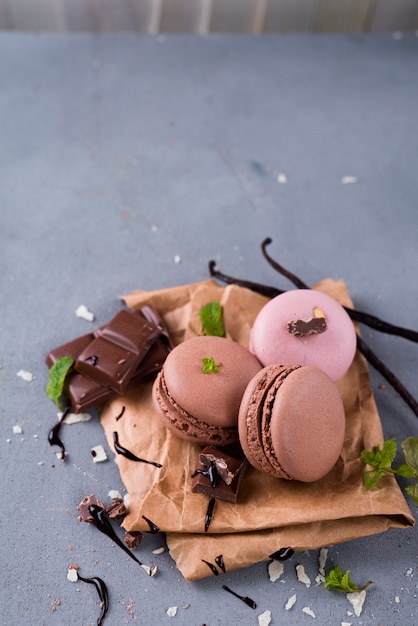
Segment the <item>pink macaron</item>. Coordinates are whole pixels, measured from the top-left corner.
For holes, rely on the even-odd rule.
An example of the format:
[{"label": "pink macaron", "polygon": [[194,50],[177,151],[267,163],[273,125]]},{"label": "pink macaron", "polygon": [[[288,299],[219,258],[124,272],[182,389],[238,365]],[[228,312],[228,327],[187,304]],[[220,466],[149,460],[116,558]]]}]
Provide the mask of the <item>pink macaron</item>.
[{"label": "pink macaron", "polygon": [[254,322],[250,338],[250,350],[264,366],[276,363],[309,365],[322,369],[335,383],[345,375],[355,356],[357,340],[354,326],[349,316],[342,306],[333,298],[319,291],[307,289],[287,291],[271,300],[261,309]]}]

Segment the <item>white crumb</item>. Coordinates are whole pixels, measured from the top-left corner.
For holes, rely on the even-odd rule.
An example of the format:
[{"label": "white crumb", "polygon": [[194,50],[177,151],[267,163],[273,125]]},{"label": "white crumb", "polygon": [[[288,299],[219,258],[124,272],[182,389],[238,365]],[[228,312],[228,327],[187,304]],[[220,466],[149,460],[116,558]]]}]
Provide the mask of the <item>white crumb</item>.
[{"label": "white crumb", "polygon": [[325,576],[325,566],[328,554],[328,549],[326,548],[321,548],[319,554],[319,573],[324,576]]},{"label": "white crumb", "polygon": [[81,304],[75,311],[76,316],[80,318],[90,322],[94,321],[95,317],[93,313],[89,311],[85,305]]},{"label": "white crumb", "polygon": [[6,443],[11,443],[12,440],[9,438],[7,438],[6,441]]},{"label": "white crumb", "polygon": [[310,616],[315,619],[316,617],[316,615],[313,610],[306,606],[302,608],[302,612]]},{"label": "white crumb", "polygon": [[13,428],[13,433],[16,434],[22,434],[23,432],[23,431],[20,425],[14,425]]},{"label": "white crumb", "polygon": [[355,184],[358,182],[358,178],[354,176],[346,175],[348,176],[343,176],[341,179],[341,183],[346,185],[349,184]]},{"label": "white crumb", "polygon": [[395,596],[394,601],[396,602],[394,603],[400,604],[400,598],[399,596]]},{"label": "white crumb", "polygon": [[282,173],[279,173],[277,177],[277,182],[280,184],[286,184],[288,181],[286,174]]},{"label": "white crumb", "polygon": [[152,577],[156,574],[157,570],[157,566],[155,565],[153,565],[150,567],[144,564],[141,564],[142,569],[151,577]]},{"label": "white crumb", "polygon": [[152,551],[153,554],[155,555],[159,555],[165,552],[166,548],[162,546],[153,550]]},{"label": "white crumb", "polygon": [[102,445],[99,445],[92,448],[91,449],[91,453],[93,458],[93,462],[95,463],[102,462],[106,461],[108,457]]},{"label": "white crumb", "polygon": [[34,379],[35,378],[31,372],[21,369],[17,372],[17,376],[27,382],[32,382]]},{"label": "white crumb", "polygon": [[174,257],[174,262],[175,264],[179,264],[181,263],[181,259],[180,255],[176,254]]},{"label": "white crumb", "polygon": [[166,612],[169,617],[175,617],[177,613],[177,606],[171,606],[173,607],[169,607]]},{"label": "white crumb", "polygon": [[358,618],[361,615],[363,606],[366,596],[366,590],[361,590],[363,591],[357,592],[347,593],[346,596],[353,608],[355,614]]},{"label": "white crumb", "polygon": [[283,573],[284,569],[284,564],[276,560],[274,560],[269,563],[268,567],[268,571],[270,582],[274,582],[280,578],[280,577]]},{"label": "white crumb", "polygon": [[407,576],[408,576],[412,577],[413,575],[413,568],[408,568],[408,569],[405,574]]},{"label": "white crumb", "polygon": [[[68,413],[64,419],[63,422],[67,424],[71,424],[88,421],[92,419],[91,415],[87,413],[81,413],[77,414],[73,413]],[[58,413],[58,416],[59,420],[62,416],[62,413]]]},{"label": "white crumb", "polygon": [[307,575],[305,571],[305,569],[303,565],[297,565],[296,568],[297,577],[299,581],[300,582],[304,584],[309,588],[311,584],[311,580],[310,579]]},{"label": "white crumb", "polygon": [[130,506],[130,495],[128,492],[123,498],[123,503],[125,507],[126,511],[128,511]]},{"label": "white crumb", "polygon": [[158,228],[154,223],[151,227],[151,231],[153,232],[157,232]]},{"label": "white crumb", "polygon": [[292,594],[294,595],[290,596],[286,603],[285,608],[285,610],[289,610],[295,605],[297,598],[296,594]]},{"label": "white crumb", "polygon": [[122,497],[119,491],[115,490],[111,490],[108,492],[108,496],[113,500],[118,499],[122,499]]},{"label": "white crumb", "polygon": [[67,572],[67,579],[71,582],[77,582],[78,578],[78,574],[76,569],[74,568],[69,568]]},{"label": "white crumb", "polygon": [[341,622],[341,626],[352,626],[351,621],[350,623],[346,622]]},{"label": "white crumb", "polygon": [[271,610],[267,610],[258,616],[258,622],[259,626],[269,626],[271,622]]}]

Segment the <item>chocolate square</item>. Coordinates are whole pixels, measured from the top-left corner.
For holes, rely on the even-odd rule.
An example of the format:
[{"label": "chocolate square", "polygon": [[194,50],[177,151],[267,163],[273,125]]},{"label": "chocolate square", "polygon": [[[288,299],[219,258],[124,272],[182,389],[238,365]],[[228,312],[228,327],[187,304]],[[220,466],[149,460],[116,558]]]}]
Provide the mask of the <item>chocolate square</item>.
[{"label": "chocolate square", "polygon": [[[201,451],[195,472],[192,477],[192,492],[202,494],[211,498],[215,498],[233,503],[237,502],[239,489],[242,479],[244,475],[247,463],[244,458],[238,459],[227,454],[220,449],[212,446],[208,446]],[[213,465],[216,468],[215,473],[208,472]],[[215,484],[212,483],[211,477],[215,476]]]}]

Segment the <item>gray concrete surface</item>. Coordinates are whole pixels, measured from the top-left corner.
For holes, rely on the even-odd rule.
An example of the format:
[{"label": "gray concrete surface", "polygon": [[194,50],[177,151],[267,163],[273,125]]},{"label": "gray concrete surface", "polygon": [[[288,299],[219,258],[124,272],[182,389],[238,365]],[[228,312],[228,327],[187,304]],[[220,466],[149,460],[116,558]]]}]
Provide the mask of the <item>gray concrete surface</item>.
[{"label": "gray concrete surface", "polygon": [[[418,205],[418,38],[411,34],[398,39],[389,34],[372,36],[160,37],[1,33],[0,38],[0,253],[1,264],[0,457],[4,496],[1,517],[1,624],[26,626],[95,624],[99,605],[93,588],[66,581],[67,566],[76,561],[84,574],[103,577],[110,590],[110,611],[104,624],[257,625],[257,615],[271,609],[273,626],[293,624],[413,626],[418,624],[418,529],[400,530],[329,547],[327,569],[338,562],[358,583],[373,579],[361,616],[350,615],[348,599],[314,584],[308,589],[296,579],[295,564],[302,563],[313,581],[318,570],[318,552],[302,553],[287,562],[281,580],[270,583],[265,562],[239,572],[190,584],[184,581],[166,551],[159,559],[159,577],[149,579],[105,537],[75,520],[75,507],[86,493],[107,494],[109,489],[123,489],[115,463],[92,464],[89,448],[105,441],[99,421],[65,427],[64,436],[70,457],[61,464],[49,448],[46,435],[57,415],[44,390],[48,376],[43,357],[51,349],[92,328],[73,313],[81,302],[95,313],[97,326],[108,321],[121,307],[118,296],[134,289],[153,289],[206,279],[208,260],[215,259],[224,272],[285,288],[291,287],[262,260],[258,245],[268,235],[273,239],[270,253],[310,284],[326,276],[345,279],[356,306],[407,327],[417,328]],[[370,371],[386,438],[417,435],[417,418],[378,373]],[[368,342],[417,396],[418,346],[365,329]],[[258,602],[256,612],[222,590],[222,582]],[[16,376],[21,368],[36,376],[30,383]],[[163,544],[164,537],[148,538],[147,550]],[[283,606],[294,592],[298,603],[288,612]],[[179,611],[174,619],[166,616],[167,607],[176,605]],[[344,176],[356,176],[356,183],[341,184]],[[280,172],[288,177],[285,185],[276,181]],[[301,612],[308,605],[317,618]],[[21,425],[22,434],[13,434],[14,425]]]}]

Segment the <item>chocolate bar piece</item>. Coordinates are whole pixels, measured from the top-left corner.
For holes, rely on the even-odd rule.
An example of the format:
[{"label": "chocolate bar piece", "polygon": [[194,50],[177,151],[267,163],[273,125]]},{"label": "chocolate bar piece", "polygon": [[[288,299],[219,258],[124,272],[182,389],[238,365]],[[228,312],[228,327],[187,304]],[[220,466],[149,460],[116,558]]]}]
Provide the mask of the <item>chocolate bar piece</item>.
[{"label": "chocolate bar piece", "polygon": [[192,492],[202,494],[211,498],[215,498],[234,503],[237,502],[239,489],[245,470],[247,463],[244,458],[236,458],[229,455],[220,449],[212,446],[208,446],[201,451],[196,469],[192,477]]},{"label": "chocolate bar piece", "polygon": [[60,358],[70,356],[75,361],[83,350],[95,339],[96,335],[95,333],[88,333],[73,340],[49,352],[45,360],[46,365],[50,368]]},{"label": "chocolate bar piece", "polygon": [[152,345],[161,334],[161,330],[156,326],[148,322],[143,317],[123,309],[104,327],[100,333],[81,353],[75,363],[75,368],[77,372],[89,377],[103,385],[110,387],[120,394],[127,390],[130,381],[136,370]]}]

